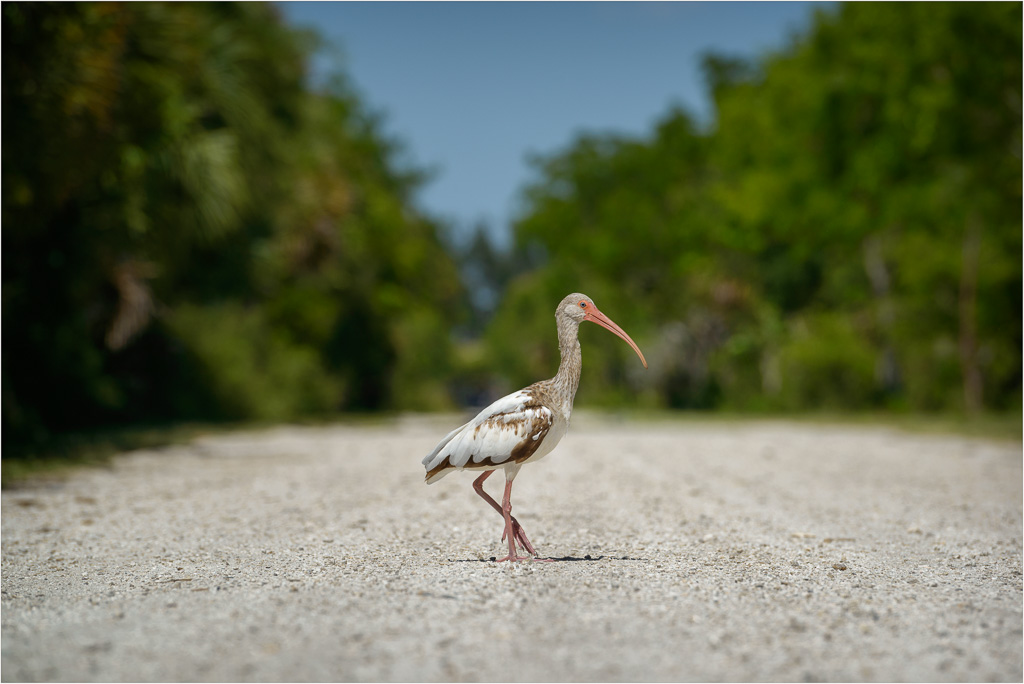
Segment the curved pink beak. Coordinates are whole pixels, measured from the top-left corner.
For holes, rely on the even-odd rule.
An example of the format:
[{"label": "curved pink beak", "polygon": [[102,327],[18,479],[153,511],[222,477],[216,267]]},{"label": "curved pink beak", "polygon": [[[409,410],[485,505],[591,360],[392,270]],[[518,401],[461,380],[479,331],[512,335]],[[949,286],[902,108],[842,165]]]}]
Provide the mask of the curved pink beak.
[{"label": "curved pink beak", "polygon": [[584,320],[593,322],[609,330],[627,342],[634,350],[638,355],[645,368],[648,367],[645,359],[639,348],[636,344],[625,331],[604,314],[598,310],[596,306],[592,303],[584,317]]}]

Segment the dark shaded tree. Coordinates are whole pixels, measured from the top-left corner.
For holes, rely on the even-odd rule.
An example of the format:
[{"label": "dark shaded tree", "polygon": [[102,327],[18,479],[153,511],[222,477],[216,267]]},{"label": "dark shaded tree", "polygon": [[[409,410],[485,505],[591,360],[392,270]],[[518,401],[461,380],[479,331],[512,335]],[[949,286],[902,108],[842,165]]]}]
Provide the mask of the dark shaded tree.
[{"label": "dark shaded tree", "polygon": [[3,4],[3,417],[5,446],[29,446],[61,432],[105,425],[184,419],[280,419],[347,409],[422,406],[445,397],[439,373],[450,361],[446,334],[460,289],[453,261],[441,245],[438,225],[412,208],[411,196],[423,175],[396,163],[398,146],[381,133],[379,123],[339,75],[323,93],[308,89],[305,72],[316,38],[285,26],[270,3],[11,3]]}]

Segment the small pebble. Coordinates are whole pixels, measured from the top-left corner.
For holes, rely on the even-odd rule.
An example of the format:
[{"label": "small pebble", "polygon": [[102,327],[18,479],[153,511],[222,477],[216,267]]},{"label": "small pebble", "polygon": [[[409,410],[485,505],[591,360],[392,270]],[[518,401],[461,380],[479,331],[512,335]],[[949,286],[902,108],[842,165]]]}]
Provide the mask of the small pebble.
[{"label": "small pebble", "polygon": [[585,554],[585,559],[588,560],[592,560],[591,556],[588,553],[586,556]]},{"label": "small pebble", "polygon": [[846,570],[847,568],[846,564],[840,563],[834,563],[833,562],[832,567],[837,570]]}]

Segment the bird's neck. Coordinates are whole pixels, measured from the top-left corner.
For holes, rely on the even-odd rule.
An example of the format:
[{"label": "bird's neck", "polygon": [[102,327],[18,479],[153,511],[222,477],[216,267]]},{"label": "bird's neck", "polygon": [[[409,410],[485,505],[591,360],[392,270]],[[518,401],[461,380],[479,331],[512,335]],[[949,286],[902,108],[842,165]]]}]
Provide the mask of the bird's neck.
[{"label": "bird's neck", "polygon": [[566,417],[571,411],[575,394],[578,388],[581,373],[582,359],[581,347],[578,340],[578,324],[574,325],[559,325],[559,346],[561,357],[558,371],[552,381],[559,400],[563,404]]}]

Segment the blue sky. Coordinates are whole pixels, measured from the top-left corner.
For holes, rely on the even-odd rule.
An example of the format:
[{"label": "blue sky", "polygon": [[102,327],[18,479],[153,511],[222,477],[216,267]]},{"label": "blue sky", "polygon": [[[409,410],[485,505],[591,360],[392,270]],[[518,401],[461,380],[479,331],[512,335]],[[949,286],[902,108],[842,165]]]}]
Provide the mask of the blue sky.
[{"label": "blue sky", "polygon": [[711,112],[700,69],[701,56],[707,52],[752,57],[784,47],[793,35],[809,27],[815,7],[832,3],[736,2],[515,2],[290,2],[278,4],[285,18],[294,25],[314,28],[337,49],[316,59],[314,71],[322,76],[339,58],[368,107],[385,115],[385,133],[404,142],[408,161],[437,173],[416,199],[425,210],[451,224],[457,238],[482,220],[501,243],[516,212],[519,190],[534,176],[526,159],[530,153],[550,154],[566,147],[582,131],[644,136],[671,105],[680,105],[705,122]]}]

